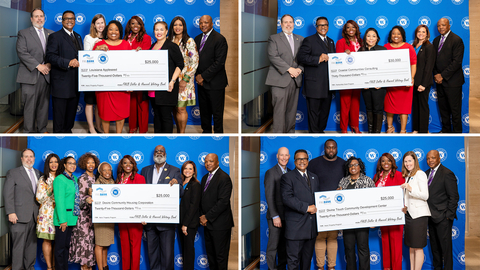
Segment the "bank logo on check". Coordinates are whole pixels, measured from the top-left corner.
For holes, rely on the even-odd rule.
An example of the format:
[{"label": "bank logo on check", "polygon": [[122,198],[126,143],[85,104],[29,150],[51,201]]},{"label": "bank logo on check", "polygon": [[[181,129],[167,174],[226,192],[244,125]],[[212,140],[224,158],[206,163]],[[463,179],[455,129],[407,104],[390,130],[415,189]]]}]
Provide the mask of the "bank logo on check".
[{"label": "bank logo on check", "polygon": [[349,55],[348,54],[345,60],[347,64],[352,65],[354,62],[355,64],[355,58],[353,56]]},{"label": "bank logo on check", "polygon": [[338,204],[342,204],[345,200],[345,198],[343,194],[341,193],[337,194],[336,194],[334,199]]},{"label": "bank logo on check", "polygon": [[114,197],[118,197],[121,193],[120,189],[116,187],[114,187],[111,191],[111,195]]},{"label": "bank logo on check", "polygon": [[319,197],[320,201],[319,202],[323,204],[331,204],[332,202],[330,198],[331,197],[324,196],[326,195],[322,195]]}]

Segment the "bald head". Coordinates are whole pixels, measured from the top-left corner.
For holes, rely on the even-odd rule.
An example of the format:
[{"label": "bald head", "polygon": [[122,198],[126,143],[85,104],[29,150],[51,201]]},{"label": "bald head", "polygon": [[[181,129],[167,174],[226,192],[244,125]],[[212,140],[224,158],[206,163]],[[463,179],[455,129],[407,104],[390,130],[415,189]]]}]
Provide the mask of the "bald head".
[{"label": "bald head", "polygon": [[450,25],[449,20],[445,18],[441,18],[438,22],[437,24],[437,28],[440,34],[443,35],[447,34],[450,30]]},{"label": "bald head", "polygon": [[278,149],[277,156],[278,163],[285,169],[287,164],[288,164],[290,156],[288,148],[284,147],[282,147]]},{"label": "bald head", "polygon": [[207,15],[204,15],[200,18],[199,22],[199,26],[201,30],[204,34],[208,33],[213,27],[213,24],[211,16]]},{"label": "bald head", "polygon": [[432,150],[427,153],[427,164],[428,164],[430,168],[434,168],[438,166],[440,163],[440,155],[438,151],[436,150]]},{"label": "bald head", "polygon": [[205,168],[206,168],[208,172],[212,172],[216,170],[218,168],[219,164],[218,157],[216,154],[212,153],[209,153],[205,158]]}]

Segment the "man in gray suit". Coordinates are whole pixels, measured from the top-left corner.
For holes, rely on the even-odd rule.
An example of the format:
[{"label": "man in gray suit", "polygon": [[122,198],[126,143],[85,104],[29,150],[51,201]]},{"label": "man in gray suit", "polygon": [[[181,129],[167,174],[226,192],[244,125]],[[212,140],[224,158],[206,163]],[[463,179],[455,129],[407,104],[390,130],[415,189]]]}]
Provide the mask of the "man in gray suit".
[{"label": "man in gray suit", "polygon": [[[289,150],[285,147],[278,148],[277,157],[278,163],[266,172],[264,180],[265,190],[265,195],[268,206],[266,218],[268,223],[269,231],[269,236],[266,253],[266,259],[269,270],[286,270],[286,258],[285,236],[284,215],[284,209],[280,187],[281,176],[291,170],[287,166],[290,157]],[[278,253],[278,265],[276,261],[277,251]]]},{"label": "man in gray suit", "polygon": [[303,36],[293,34],[294,20],[291,15],[286,14],[281,17],[282,32],[270,36],[268,42],[268,56],[271,63],[265,84],[271,86],[273,111],[273,133],[295,133],[296,114],[298,99],[298,90],[302,83],[302,78],[303,66],[299,65],[296,60],[296,56],[299,48],[303,40]]},{"label": "man in gray suit", "polygon": [[24,104],[24,133],[47,133],[47,129],[50,88],[49,89],[51,64],[45,61],[46,46],[49,34],[54,32],[48,29],[43,28],[45,21],[45,14],[40,8],[36,8],[31,13],[31,18],[32,26],[18,32],[16,45],[17,55],[20,61],[16,82],[21,84],[22,92],[22,100]]},{"label": "man in gray suit", "polygon": [[12,169],[7,172],[6,179],[3,189],[3,194],[6,213],[8,217],[12,243],[12,270],[20,269],[33,270],[35,262],[37,245],[36,228],[36,220],[38,213],[39,205],[36,199],[36,195],[37,182],[41,175],[41,172],[33,168],[35,161],[35,153],[30,149],[24,149],[21,156],[22,166]]}]

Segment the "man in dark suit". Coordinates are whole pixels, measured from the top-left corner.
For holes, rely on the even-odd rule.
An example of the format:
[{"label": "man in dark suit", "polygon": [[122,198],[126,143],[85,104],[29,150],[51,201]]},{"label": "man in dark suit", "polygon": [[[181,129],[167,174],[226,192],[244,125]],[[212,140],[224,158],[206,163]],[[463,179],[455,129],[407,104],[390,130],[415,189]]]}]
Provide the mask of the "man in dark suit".
[{"label": "man in dark suit", "polygon": [[225,88],[228,84],[225,65],[228,49],[228,45],[224,36],[214,30],[212,19],[209,15],[205,15],[200,18],[199,23],[200,28],[203,33],[195,37],[196,46],[199,52],[199,62],[196,74],[196,80],[198,88],[198,97],[201,120],[201,126],[204,133],[212,133],[212,128],[211,124],[213,115],[214,126],[213,131],[216,133],[223,133],[223,117],[225,101]]},{"label": "man in dark suit", "polygon": [[[291,170],[287,166],[290,157],[289,150],[285,147],[278,148],[277,156],[278,164],[277,164],[266,172],[264,180],[265,190],[265,195],[268,206],[266,218],[268,223],[269,231],[269,236],[266,253],[266,259],[268,268],[273,270],[278,269],[286,270],[286,254],[285,241],[284,210],[283,202],[280,187],[281,176]],[[278,267],[276,260],[278,250]]]},{"label": "man in dark suit", "polygon": [[[150,269],[155,270],[174,270],[174,258],[175,224],[162,224],[158,223],[154,224],[149,224],[143,223],[146,232]],[[164,146],[160,145],[155,147],[153,158],[155,164],[142,168],[141,175],[145,177],[146,184],[155,184],[172,185],[178,183],[179,193],[181,197],[183,194],[182,179],[180,169],[166,163],[167,155]]]},{"label": "man in dark suit", "polygon": [[83,49],[83,44],[81,36],[72,30],[75,25],[75,15],[73,11],[66,10],[62,16],[62,22],[63,28],[56,32],[50,35],[48,40],[46,56],[48,62],[52,64],[51,77],[52,100],[53,114],[53,133],[72,133],[71,129],[74,127],[75,120],[79,97],[78,86],[78,69],[79,65],[78,56],[78,51]]},{"label": "man in dark suit", "polygon": [[327,60],[329,60],[328,53],[335,53],[335,45],[333,40],[326,35],[330,26],[326,17],[319,17],[316,21],[316,25],[317,33],[304,39],[303,43],[298,52],[297,56],[298,62],[304,66],[304,85],[303,92],[307,101],[309,133],[324,133],[328,120],[332,97],[332,92],[329,91],[328,66]]},{"label": "man in dark suit", "polygon": [[222,269],[228,269],[228,260],[231,236],[231,229],[234,225],[230,201],[232,190],[232,182],[229,175],[222,170],[219,166],[218,155],[211,153],[205,157],[205,167],[209,173],[203,176],[201,183],[202,189],[202,196],[200,204],[200,224],[204,226],[205,246],[210,269],[215,270]]},{"label": "man in dark suit", "polygon": [[303,36],[293,34],[294,24],[294,18],[290,15],[286,14],[281,17],[282,32],[270,36],[268,40],[268,45],[267,52],[269,57],[270,65],[265,84],[271,86],[273,113],[273,124],[272,129],[274,133],[295,133],[296,116],[298,100],[298,89],[301,88],[303,67],[297,63],[296,56],[299,48],[303,40]]},{"label": "man in dark suit", "polygon": [[8,219],[12,242],[12,269],[16,270],[20,269],[33,270],[35,262],[37,248],[36,225],[36,220],[38,213],[39,205],[36,199],[36,193],[37,183],[42,173],[33,167],[35,160],[35,153],[30,149],[24,149],[21,155],[22,166],[12,169],[7,172],[5,183],[3,189],[3,194],[5,209]]},{"label": "man in dark suit", "polygon": [[440,156],[438,150],[432,150],[427,153],[427,162],[430,169],[426,171],[428,178],[429,192],[429,196],[427,201],[431,214],[428,221],[430,240],[433,258],[433,263],[434,269],[439,270],[445,269],[449,270],[453,269],[452,242],[452,232],[453,220],[457,218],[456,211],[459,198],[457,183],[454,173],[440,163]]},{"label": "man in dark suit", "polygon": [[305,150],[301,149],[296,151],[294,156],[295,164],[295,169],[283,175],[281,179],[281,189],[284,206],[285,222],[285,232],[288,269],[299,269],[306,270],[310,269],[317,232],[316,214],[317,210],[315,205],[314,192],[319,191],[318,176],[307,170],[308,164],[308,155]]},{"label": "man in dark suit", "polygon": [[48,113],[49,100],[50,96],[49,89],[51,64],[45,61],[46,48],[48,37],[54,31],[43,28],[45,21],[45,16],[44,11],[39,8],[35,8],[31,13],[31,18],[32,26],[28,28],[19,31],[16,45],[17,55],[20,61],[16,82],[21,84],[22,92],[22,98],[24,105],[24,133],[47,133]]},{"label": "man in dark suit", "polygon": [[[436,62],[433,71],[434,77],[437,87],[437,92],[438,104],[442,122],[442,133],[448,133],[452,132],[452,124],[454,133],[462,133],[462,117],[461,113],[462,105],[462,86],[465,82],[462,68],[462,64],[464,52],[464,44],[461,38],[457,35],[450,31],[449,19],[443,18],[438,21],[437,26],[438,30],[441,35],[435,38],[433,42],[434,47],[437,52]],[[450,122],[450,116],[452,119]]]}]

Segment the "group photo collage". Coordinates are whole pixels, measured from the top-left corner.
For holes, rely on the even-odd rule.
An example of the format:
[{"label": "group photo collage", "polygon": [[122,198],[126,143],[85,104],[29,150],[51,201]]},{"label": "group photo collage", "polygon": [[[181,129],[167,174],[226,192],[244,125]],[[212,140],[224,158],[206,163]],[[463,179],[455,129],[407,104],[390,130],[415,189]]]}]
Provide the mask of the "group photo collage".
[{"label": "group photo collage", "polygon": [[[480,3],[473,0],[0,0],[1,83],[0,94],[0,270],[371,270],[480,270],[480,175],[474,168],[480,165],[480,93],[480,80],[469,72],[480,67],[475,45],[480,32]],[[475,22],[470,30],[469,15]]]}]

